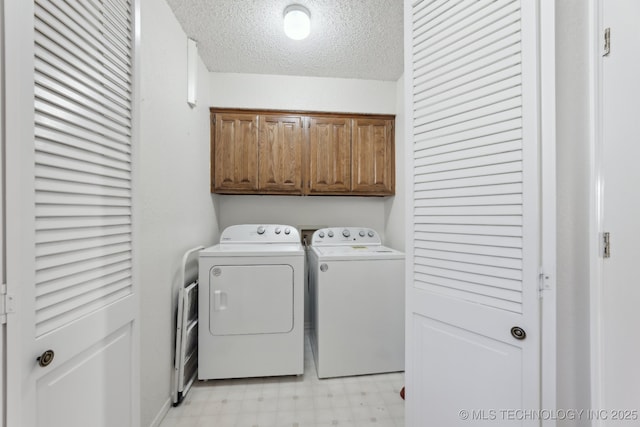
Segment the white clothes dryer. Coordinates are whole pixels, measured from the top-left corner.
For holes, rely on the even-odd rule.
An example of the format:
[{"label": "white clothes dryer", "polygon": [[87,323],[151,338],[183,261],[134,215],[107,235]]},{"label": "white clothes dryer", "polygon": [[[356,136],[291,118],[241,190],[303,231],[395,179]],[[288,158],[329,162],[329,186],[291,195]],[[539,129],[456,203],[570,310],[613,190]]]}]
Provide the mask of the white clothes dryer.
[{"label": "white clothes dryer", "polygon": [[378,233],[371,229],[358,227],[320,229],[314,232],[308,254],[310,307],[312,328],[311,341],[318,377],[323,378],[400,371],[404,371],[404,285],[404,254],[382,245]]},{"label": "white clothes dryer", "polygon": [[303,374],[304,360],[304,272],[305,253],[297,229],[286,225],[257,225],[250,224],[227,227],[222,233],[220,244],[202,250],[199,255],[199,314],[198,379],[212,379],[291,375]]}]

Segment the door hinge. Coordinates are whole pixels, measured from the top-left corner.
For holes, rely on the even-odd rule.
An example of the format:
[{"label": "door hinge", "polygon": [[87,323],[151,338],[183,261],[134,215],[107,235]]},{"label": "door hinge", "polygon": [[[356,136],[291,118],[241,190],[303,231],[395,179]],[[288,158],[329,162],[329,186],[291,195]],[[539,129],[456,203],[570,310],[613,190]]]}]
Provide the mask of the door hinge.
[{"label": "door hinge", "polygon": [[549,274],[545,272],[540,267],[539,272],[540,270],[539,277],[539,297],[542,298],[544,294],[543,295],[543,291],[551,290],[551,286],[550,282],[551,278]]},{"label": "door hinge", "polygon": [[0,324],[7,324],[7,314],[15,312],[15,306],[14,299],[13,295],[7,294],[7,285],[3,283],[0,287]]},{"label": "door hinge", "polygon": [[610,33],[610,28],[606,28],[604,31],[604,48],[602,57],[603,56],[608,56],[610,53],[611,48]]},{"label": "door hinge", "polygon": [[608,232],[604,232],[603,235],[603,251],[602,249],[603,258],[610,258],[611,254],[610,241],[610,233]]}]

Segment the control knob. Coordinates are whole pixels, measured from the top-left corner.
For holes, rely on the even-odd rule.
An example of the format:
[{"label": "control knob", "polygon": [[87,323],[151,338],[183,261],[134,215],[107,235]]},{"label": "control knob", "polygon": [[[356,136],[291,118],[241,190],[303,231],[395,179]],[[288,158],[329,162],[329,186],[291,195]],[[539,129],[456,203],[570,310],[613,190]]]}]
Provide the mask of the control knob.
[{"label": "control knob", "polygon": [[260,235],[264,234],[265,232],[265,227],[263,226],[259,226],[257,229],[257,233]]},{"label": "control knob", "polygon": [[359,232],[359,236],[361,237],[365,237],[365,233],[366,234],[364,230],[362,230]]},{"label": "control knob", "polygon": [[325,233],[321,231],[321,232],[318,233],[318,237],[320,238],[324,238],[325,234]]},{"label": "control knob", "polygon": [[328,231],[328,237],[332,238],[334,235],[333,231],[329,230],[331,231]]},{"label": "control knob", "polygon": [[369,232],[368,230],[368,236],[370,237],[374,237],[374,232],[370,230]]},{"label": "control knob", "polygon": [[343,236],[347,238],[350,236],[350,231],[348,229],[344,229],[342,233]]},{"label": "control knob", "polygon": [[275,234],[279,235],[281,232],[281,230],[278,226],[275,230]]},{"label": "control knob", "polygon": [[290,228],[286,227],[288,228],[285,228],[284,233],[287,235],[289,235],[291,231]]}]

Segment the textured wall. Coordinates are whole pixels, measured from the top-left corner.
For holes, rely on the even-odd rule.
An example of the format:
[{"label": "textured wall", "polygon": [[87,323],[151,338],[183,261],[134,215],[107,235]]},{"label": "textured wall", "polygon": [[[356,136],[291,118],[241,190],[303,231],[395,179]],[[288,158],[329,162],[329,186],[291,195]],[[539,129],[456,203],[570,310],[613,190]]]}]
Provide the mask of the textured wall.
[{"label": "textured wall", "polygon": [[209,191],[209,148],[208,75],[203,63],[199,62],[199,77],[198,106],[194,109],[189,108],[186,101],[187,89],[187,38],[164,0],[141,0],[141,60],[140,147],[138,192],[140,205],[140,233],[138,237],[141,293],[141,426],[151,426],[168,406],[173,367],[174,311],[182,255],[186,249],[202,244],[213,244],[218,238],[218,232],[214,198]]},{"label": "textured wall", "polygon": [[[589,66],[589,3],[582,0],[564,0],[556,2],[557,136],[557,256],[557,328],[558,408],[571,409],[590,408],[589,315],[589,211],[590,177]],[[588,419],[573,421],[559,421],[558,426],[588,426]]]}]

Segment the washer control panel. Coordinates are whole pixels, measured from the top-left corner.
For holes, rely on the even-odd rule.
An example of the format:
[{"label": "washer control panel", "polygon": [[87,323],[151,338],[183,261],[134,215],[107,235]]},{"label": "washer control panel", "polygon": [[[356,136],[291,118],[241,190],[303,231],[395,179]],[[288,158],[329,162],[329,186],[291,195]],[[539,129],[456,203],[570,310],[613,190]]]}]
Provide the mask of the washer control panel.
[{"label": "washer control panel", "polygon": [[228,227],[222,232],[220,239],[221,243],[293,243],[300,244],[300,238],[298,230],[294,227],[289,225],[273,224],[242,224]]},{"label": "washer control panel", "polygon": [[316,245],[332,246],[341,245],[380,245],[381,241],[380,237],[376,231],[370,228],[358,227],[333,227],[316,230],[313,234],[311,244]]}]

